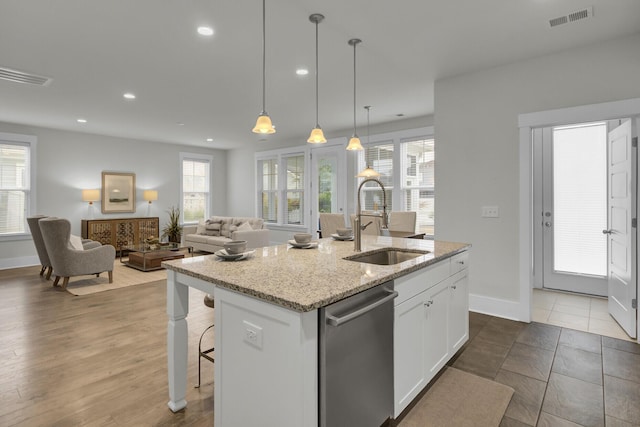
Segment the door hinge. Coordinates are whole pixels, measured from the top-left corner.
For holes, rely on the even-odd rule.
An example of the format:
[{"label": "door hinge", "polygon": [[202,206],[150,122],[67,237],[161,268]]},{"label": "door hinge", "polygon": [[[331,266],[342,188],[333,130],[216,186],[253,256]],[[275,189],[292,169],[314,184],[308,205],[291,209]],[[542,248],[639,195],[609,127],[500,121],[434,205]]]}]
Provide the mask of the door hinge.
[{"label": "door hinge", "polygon": [[638,137],[633,137],[632,140],[632,146],[633,148],[637,148],[638,144]]},{"label": "door hinge", "polygon": [[634,218],[632,220],[632,228],[636,228],[637,226],[637,220],[638,219]]},{"label": "door hinge", "polygon": [[632,299],[631,305],[632,303],[632,309],[637,309],[637,299]]}]

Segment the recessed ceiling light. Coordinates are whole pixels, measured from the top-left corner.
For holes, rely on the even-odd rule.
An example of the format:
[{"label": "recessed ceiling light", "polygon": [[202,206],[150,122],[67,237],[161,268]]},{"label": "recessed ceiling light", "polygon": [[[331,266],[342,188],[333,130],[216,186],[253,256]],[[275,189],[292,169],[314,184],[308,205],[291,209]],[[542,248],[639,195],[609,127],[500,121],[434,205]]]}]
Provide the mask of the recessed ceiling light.
[{"label": "recessed ceiling light", "polygon": [[177,122],[177,124],[176,122],[177,126],[182,126],[186,125],[182,122]]},{"label": "recessed ceiling light", "polygon": [[212,28],[207,26],[201,26],[197,28],[197,32],[201,35],[206,36],[212,36],[214,32]]},{"label": "recessed ceiling light", "polygon": [[124,93],[123,96],[125,99],[131,99],[129,100],[136,99],[136,95],[132,93]]},{"label": "recessed ceiling light", "polygon": [[308,69],[302,68],[296,70],[296,74],[300,76],[308,75],[309,72]]},{"label": "recessed ceiling light", "polygon": [[87,123],[87,120],[82,118],[78,118],[77,121],[79,123]]},{"label": "recessed ceiling light", "polygon": [[207,138],[206,141],[209,142],[213,142],[213,139],[211,138]]}]

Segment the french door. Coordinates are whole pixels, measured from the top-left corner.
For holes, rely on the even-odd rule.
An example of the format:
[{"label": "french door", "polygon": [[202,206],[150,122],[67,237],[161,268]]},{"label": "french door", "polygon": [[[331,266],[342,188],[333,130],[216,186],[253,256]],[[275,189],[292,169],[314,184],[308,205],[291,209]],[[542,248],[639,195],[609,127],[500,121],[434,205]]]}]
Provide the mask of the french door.
[{"label": "french door", "polygon": [[[602,231],[607,235],[608,245],[608,304],[609,312],[631,338],[636,338],[637,278],[636,220],[637,168],[637,150],[633,143],[634,129],[632,120],[627,120],[609,133],[608,138],[609,212],[608,228]],[[637,147],[637,136],[634,143]]]},{"label": "french door", "polygon": [[346,152],[344,146],[336,144],[337,145],[326,145],[312,148],[311,153],[311,167],[312,171],[311,180],[311,195],[312,199],[311,218],[311,229],[313,233],[318,229],[318,223],[319,213],[344,213],[346,208],[346,189],[347,185],[346,172]]},{"label": "french door", "polygon": [[542,286],[546,288],[603,296],[608,295],[607,264],[607,235],[602,232],[607,229],[607,122],[591,123],[542,129],[542,209],[538,212],[542,233]]}]

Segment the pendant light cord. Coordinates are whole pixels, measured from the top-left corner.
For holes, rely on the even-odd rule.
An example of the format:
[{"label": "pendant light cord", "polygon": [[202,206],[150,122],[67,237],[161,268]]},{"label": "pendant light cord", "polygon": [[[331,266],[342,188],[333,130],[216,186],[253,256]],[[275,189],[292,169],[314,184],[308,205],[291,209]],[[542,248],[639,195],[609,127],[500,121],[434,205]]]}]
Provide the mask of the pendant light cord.
[{"label": "pendant light cord", "polygon": [[354,62],[353,67],[354,71],[353,76],[354,83],[353,96],[354,101],[353,104],[353,122],[354,128],[353,135],[357,137],[356,128],[356,50],[357,42],[353,42],[354,52]]},{"label": "pendant light cord", "polygon": [[319,108],[319,103],[318,99],[319,95],[319,91],[318,86],[319,88],[318,79],[319,81],[318,70],[318,45],[319,47],[318,38],[318,27],[319,21],[317,18],[315,22],[316,32],[316,65],[315,69],[316,85],[316,128],[319,128],[319,118],[318,120],[319,114],[318,112]]},{"label": "pendant light cord", "polygon": [[263,12],[262,16],[263,20],[262,25],[263,23],[262,45],[262,69],[263,91],[263,98],[262,113],[265,113],[266,97],[266,0],[263,0]]}]

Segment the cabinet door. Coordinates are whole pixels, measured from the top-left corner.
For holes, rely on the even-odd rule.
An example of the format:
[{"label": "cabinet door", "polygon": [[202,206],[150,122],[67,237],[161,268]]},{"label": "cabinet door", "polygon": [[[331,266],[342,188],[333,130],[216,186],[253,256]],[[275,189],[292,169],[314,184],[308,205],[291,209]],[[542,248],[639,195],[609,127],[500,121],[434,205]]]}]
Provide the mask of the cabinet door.
[{"label": "cabinet door", "polygon": [[445,364],[449,358],[448,327],[449,329],[449,287],[450,279],[447,280],[426,291],[425,308],[425,362],[427,381],[430,381],[435,375]]},{"label": "cabinet door", "polygon": [[424,328],[425,309],[424,305],[426,290],[419,294],[395,307],[394,322],[394,416],[398,417],[404,409],[420,392],[426,385],[425,367],[424,358],[426,334]]},{"label": "cabinet door", "polygon": [[450,280],[450,307],[449,330],[449,341],[452,347],[451,352],[452,355],[461,348],[468,339],[469,335],[468,292],[468,277],[467,270],[465,269],[452,276]]}]

